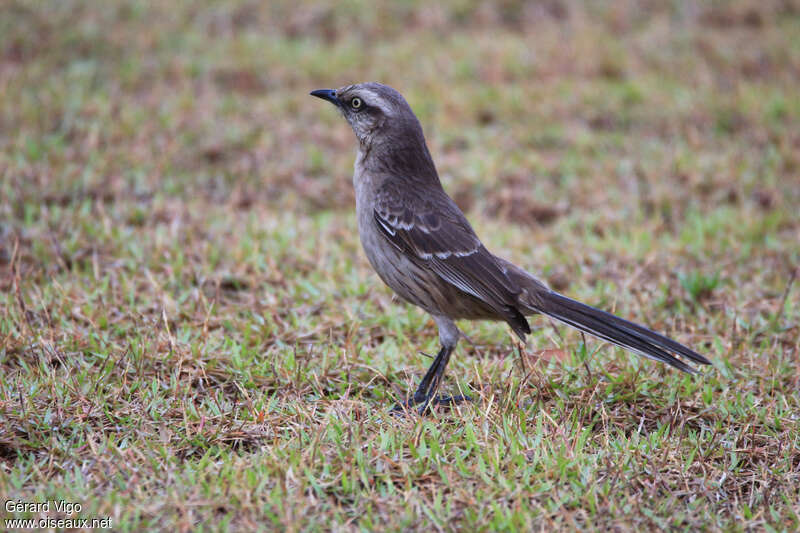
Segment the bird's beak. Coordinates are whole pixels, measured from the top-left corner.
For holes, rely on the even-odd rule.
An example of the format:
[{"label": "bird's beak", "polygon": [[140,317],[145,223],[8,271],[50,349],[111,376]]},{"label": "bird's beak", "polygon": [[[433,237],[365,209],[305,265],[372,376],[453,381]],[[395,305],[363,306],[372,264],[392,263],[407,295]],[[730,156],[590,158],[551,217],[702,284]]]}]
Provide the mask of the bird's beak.
[{"label": "bird's beak", "polygon": [[340,106],[340,101],[336,95],[336,91],[331,89],[319,89],[311,92],[310,91],[310,95],[317,97],[330,102],[337,106]]}]

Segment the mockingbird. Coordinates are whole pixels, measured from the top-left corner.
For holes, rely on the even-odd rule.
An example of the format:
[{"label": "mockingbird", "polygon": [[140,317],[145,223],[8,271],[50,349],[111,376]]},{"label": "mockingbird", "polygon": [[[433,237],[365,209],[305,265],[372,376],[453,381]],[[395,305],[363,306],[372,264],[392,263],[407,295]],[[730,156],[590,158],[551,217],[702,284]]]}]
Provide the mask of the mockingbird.
[{"label": "mockingbird", "polygon": [[437,397],[436,393],[451,355],[461,335],[454,319],[484,319],[505,321],[522,341],[531,330],[525,316],[541,313],[582,331],[651,359],[663,362],[690,374],[697,371],[672,354],[681,355],[699,364],[710,364],[709,360],[684,345],[644,327],[561,295],[527,272],[488,251],[456,204],[444,191],[425,141],[420,123],[401,94],[393,88],[375,82],[346,86],[339,89],[321,89],[309,93],[335,105],[353,129],[358,141],[353,180],[355,191],[359,234],[367,258],[381,279],[403,299],[427,311],[438,325],[441,348],[413,396],[404,406],[421,405],[420,414],[430,405],[456,403],[466,399],[461,396]]}]

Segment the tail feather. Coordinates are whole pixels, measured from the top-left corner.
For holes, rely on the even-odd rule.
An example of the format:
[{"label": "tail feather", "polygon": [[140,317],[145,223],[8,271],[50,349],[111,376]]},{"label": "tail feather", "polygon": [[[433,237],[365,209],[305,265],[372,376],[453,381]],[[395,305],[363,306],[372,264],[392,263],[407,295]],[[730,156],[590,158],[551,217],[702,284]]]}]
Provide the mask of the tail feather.
[{"label": "tail feather", "polygon": [[666,363],[685,372],[696,373],[695,369],[671,354],[673,353],[681,355],[697,363],[706,365],[711,364],[709,360],[685,346],[661,334],[601,310],[592,307],[552,291],[542,291],[538,293],[536,310],[555,319],[580,330],[648,358]]}]

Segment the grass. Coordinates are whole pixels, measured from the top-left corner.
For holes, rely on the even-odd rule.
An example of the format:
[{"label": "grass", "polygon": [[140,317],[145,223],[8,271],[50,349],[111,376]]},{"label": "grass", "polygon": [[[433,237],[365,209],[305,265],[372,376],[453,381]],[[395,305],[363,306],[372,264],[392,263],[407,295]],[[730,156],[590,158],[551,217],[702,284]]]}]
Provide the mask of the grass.
[{"label": "grass", "polygon": [[[114,529],[473,530],[574,529],[795,530],[800,526],[800,217],[800,96],[800,7],[796,2],[644,3],[448,4],[347,2],[333,9],[309,3],[14,2],[0,12],[0,475],[0,500],[80,502],[78,517],[111,517]],[[388,408],[420,379],[437,344],[435,326],[423,312],[399,303],[369,269],[356,235],[351,182],[353,135],[333,110],[307,96],[308,90],[376,79],[401,89],[420,116],[443,181],[492,251],[532,270],[562,292],[666,332],[712,358],[715,366],[700,377],[686,376],[535,318],[527,347],[517,348],[503,324],[461,323],[473,342],[460,344],[442,387],[469,392],[475,403],[422,418],[388,417]],[[3,517],[40,517],[20,511]]]}]

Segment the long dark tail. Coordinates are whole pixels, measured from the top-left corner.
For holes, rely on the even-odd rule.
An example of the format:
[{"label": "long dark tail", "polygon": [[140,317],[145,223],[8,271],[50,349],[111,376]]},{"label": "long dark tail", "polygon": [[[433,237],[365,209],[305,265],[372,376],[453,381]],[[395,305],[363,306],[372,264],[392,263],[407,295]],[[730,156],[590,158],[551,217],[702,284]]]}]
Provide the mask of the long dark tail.
[{"label": "long dark tail", "polygon": [[666,363],[685,372],[696,373],[695,369],[672,355],[673,352],[700,364],[707,365],[712,364],[709,360],[685,346],[665,336],[606,312],[592,307],[549,290],[537,291],[537,301],[536,310],[557,320],[587,333],[648,358]]}]

